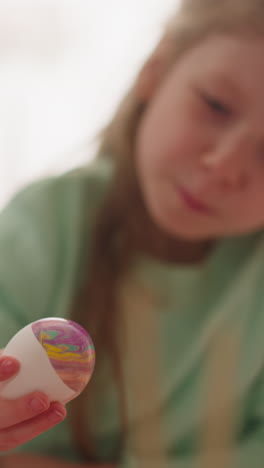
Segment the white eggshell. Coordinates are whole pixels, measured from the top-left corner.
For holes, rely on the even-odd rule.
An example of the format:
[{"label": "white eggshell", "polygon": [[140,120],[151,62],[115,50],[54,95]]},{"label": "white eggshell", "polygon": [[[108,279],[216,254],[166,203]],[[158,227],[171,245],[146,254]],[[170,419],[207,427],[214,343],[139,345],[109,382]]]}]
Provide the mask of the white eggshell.
[{"label": "white eggshell", "polygon": [[33,333],[31,324],[19,331],[10,341],[6,347],[2,355],[11,355],[20,361],[20,372],[14,377],[5,382],[0,383],[0,396],[9,399],[15,399],[33,391],[42,391],[49,397],[50,401],[58,401],[65,403],[73,398],[76,393],[61,380],[51,364],[45,351]]}]

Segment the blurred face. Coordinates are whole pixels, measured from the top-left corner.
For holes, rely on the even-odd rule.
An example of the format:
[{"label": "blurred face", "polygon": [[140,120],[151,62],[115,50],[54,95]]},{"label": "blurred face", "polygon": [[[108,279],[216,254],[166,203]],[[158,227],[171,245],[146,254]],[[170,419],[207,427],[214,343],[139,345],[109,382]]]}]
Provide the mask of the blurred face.
[{"label": "blurred face", "polygon": [[167,232],[184,239],[201,240],[245,233],[257,230],[264,227],[264,39],[219,36],[207,39],[185,54],[175,65],[153,94],[139,126],[136,145],[136,161],[139,178],[147,208],[156,223]]}]

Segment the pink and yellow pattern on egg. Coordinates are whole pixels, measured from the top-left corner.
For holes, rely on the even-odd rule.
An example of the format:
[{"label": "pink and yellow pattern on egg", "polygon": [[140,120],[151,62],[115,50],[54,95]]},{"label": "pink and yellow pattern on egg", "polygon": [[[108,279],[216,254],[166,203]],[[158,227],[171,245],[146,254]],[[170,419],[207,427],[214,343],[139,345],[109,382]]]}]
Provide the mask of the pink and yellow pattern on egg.
[{"label": "pink and yellow pattern on egg", "polygon": [[35,336],[45,351],[51,364],[62,381],[70,388],[79,395],[90,379],[93,372],[95,361],[95,352],[92,340],[86,330],[76,323],[72,321],[57,319],[47,319],[36,322],[32,324],[32,329]]}]

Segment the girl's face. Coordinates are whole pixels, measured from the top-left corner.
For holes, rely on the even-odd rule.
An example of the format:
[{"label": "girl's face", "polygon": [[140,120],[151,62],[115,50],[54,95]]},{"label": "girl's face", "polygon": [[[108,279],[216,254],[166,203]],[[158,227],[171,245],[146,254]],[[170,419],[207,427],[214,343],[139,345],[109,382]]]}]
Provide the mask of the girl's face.
[{"label": "girl's face", "polygon": [[[257,230],[264,227],[264,39],[219,36],[207,39],[185,54],[174,66],[166,77],[155,89],[139,126],[136,145],[136,161],[139,178],[147,207],[155,222],[166,232],[185,239],[200,240],[245,233]],[[151,73],[151,69],[143,71],[143,74]],[[151,76],[147,77],[151,83]]]}]

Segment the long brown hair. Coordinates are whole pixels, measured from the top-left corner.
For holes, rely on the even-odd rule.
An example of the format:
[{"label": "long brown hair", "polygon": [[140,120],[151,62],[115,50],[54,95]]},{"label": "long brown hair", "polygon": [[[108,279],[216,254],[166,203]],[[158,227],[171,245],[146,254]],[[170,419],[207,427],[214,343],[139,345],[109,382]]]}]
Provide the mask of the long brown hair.
[{"label": "long brown hair", "polygon": [[[117,291],[121,277],[127,270],[133,258],[133,241],[131,244],[131,224],[129,216],[132,204],[142,206],[133,161],[133,150],[136,132],[145,104],[139,98],[133,87],[122,102],[113,119],[103,133],[98,157],[110,157],[114,159],[115,173],[113,182],[98,217],[94,238],[87,262],[86,279],[75,303],[72,317],[89,330],[94,340],[97,356],[96,368],[102,364],[106,355],[110,358],[115,381],[116,381],[119,395],[122,432],[124,438],[126,433],[126,409],[125,394],[122,383],[122,368],[119,356],[118,325],[118,311]],[[167,70],[185,52],[207,36],[219,33],[242,34],[264,34],[264,0],[184,0],[176,14],[169,22],[162,39],[154,53],[162,56],[166,48]],[[79,449],[86,458],[92,459],[94,450],[92,439],[86,426],[84,408],[93,399],[96,383],[94,376],[87,388],[71,405],[71,413],[74,436]],[[89,427],[92,423],[92,416],[89,415]],[[162,47],[164,43],[169,44],[169,48]]]}]

